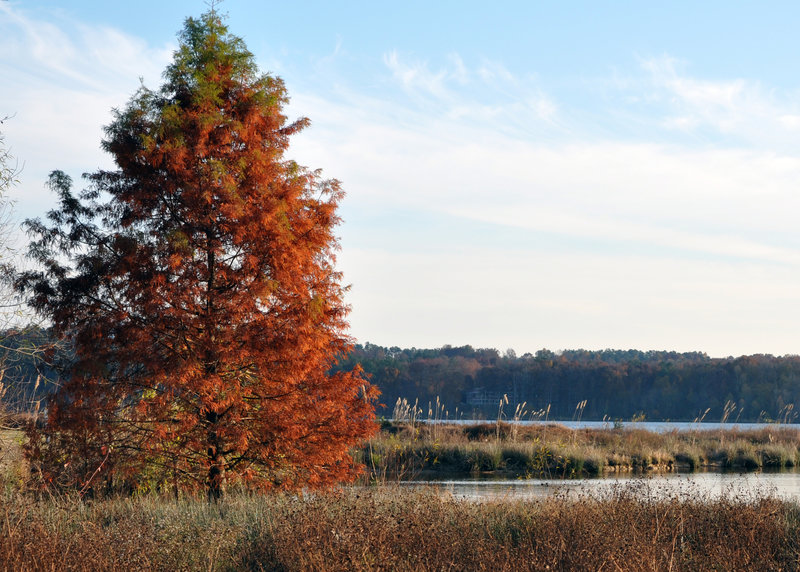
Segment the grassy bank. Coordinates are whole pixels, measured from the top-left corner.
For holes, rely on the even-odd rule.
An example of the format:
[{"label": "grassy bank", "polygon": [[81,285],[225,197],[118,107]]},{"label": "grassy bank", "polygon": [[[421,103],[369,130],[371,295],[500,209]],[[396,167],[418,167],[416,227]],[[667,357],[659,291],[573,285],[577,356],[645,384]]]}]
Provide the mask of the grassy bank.
[{"label": "grassy bank", "polygon": [[800,461],[800,431],[777,426],[751,431],[741,431],[735,428],[710,431],[705,430],[657,433],[636,428],[635,424],[622,428],[572,430],[557,424],[526,426],[490,423],[472,426],[433,424],[384,423],[380,434],[355,453],[367,466],[371,478],[378,481],[413,478],[434,472],[458,474],[498,472],[517,477],[539,477],[562,478],[596,476],[611,471],[691,471],[703,468],[749,470],[765,468],[777,469],[795,467]]},{"label": "grassy bank", "polygon": [[606,498],[576,497],[533,501],[463,502],[438,496],[432,492],[410,492],[381,487],[304,498],[285,496],[235,496],[219,506],[196,500],[171,501],[154,498],[108,501],[91,504],[51,499],[33,504],[30,499],[6,495],[0,510],[0,569],[15,570],[318,570],[710,570],[789,570],[799,568],[800,508],[779,500],[728,497],[708,503],[681,497],[645,502],[636,494],[620,489]]}]

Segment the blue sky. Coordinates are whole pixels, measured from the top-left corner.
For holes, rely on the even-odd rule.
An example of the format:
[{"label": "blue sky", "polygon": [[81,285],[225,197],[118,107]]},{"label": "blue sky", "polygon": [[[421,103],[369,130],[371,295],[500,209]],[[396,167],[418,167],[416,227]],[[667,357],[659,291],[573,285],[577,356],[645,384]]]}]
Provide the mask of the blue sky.
[{"label": "blue sky", "polygon": [[[633,348],[708,352],[711,356],[800,353],[800,192],[800,77],[794,71],[800,50],[800,4],[727,2],[686,3],[508,2],[335,2],[274,3],[228,0],[220,6],[233,33],[242,36],[263,70],[283,77],[292,98],[289,116],[309,116],[313,126],[295,138],[289,156],[342,181],[348,195],[342,207],[340,268],[351,285],[351,333],[361,342],[420,347],[469,344],[506,350]],[[14,0],[0,2],[0,115],[15,114],[2,128],[14,153],[25,164],[20,183],[12,192],[17,219],[40,216],[54,203],[43,185],[49,170],[60,168],[75,176],[111,164],[98,147],[111,108],[123,106],[140,82],[156,88],[185,17],[199,15],[207,6],[199,1],[115,3]]]}]

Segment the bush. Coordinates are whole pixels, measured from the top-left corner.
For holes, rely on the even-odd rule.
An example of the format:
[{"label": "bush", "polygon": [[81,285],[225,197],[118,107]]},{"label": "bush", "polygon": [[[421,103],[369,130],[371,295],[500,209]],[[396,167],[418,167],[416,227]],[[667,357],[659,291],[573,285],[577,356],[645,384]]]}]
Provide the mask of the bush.
[{"label": "bush", "polygon": [[438,469],[449,472],[462,472],[469,471],[471,467],[468,455],[463,447],[455,446],[445,446],[437,453]]},{"label": "bush", "polygon": [[583,469],[587,476],[598,476],[602,475],[605,464],[604,459],[598,456],[587,456],[584,461],[583,465]]},{"label": "bush", "polygon": [[776,444],[763,447],[757,453],[761,459],[763,467],[778,468],[790,467],[794,465],[794,454],[785,446]]},{"label": "bush", "polygon": [[690,471],[697,470],[701,464],[701,460],[699,456],[696,452],[692,451],[683,451],[675,454],[675,461],[682,464],[686,465]]},{"label": "bush", "polygon": [[727,457],[725,466],[748,470],[752,470],[761,467],[762,462],[760,457],[754,449],[748,448],[740,448],[735,450],[733,454]]},{"label": "bush", "polygon": [[467,453],[467,460],[471,471],[475,472],[492,471],[496,470],[500,464],[500,455],[499,450],[479,448],[472,448]]},{"label": "bush", "polygon": [[517,447],[507,447],[502,449],[501,456],[501,466],[507,470],[518,471],[525,471],[530,465],[532,460],[529,453]]}]

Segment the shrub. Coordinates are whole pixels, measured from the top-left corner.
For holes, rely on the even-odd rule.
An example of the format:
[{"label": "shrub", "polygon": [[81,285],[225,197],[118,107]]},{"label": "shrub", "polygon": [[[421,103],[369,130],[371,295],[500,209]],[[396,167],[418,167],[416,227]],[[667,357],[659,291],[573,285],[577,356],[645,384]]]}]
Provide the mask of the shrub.
[{"label": "shrub", "polygon": [[682,451],[675,454],[675,462],[683,464],[691,471],[693,471],[699,468],[701,464],[701,460],[699,455],[693,451]]},{"label": "shrub", "polygon": [[493,471],[497,469],[500,464],[500,453],[499,449],[475,448],[471,448],[467,453],[467,462],[470,466],[470,470],[474,472]]},{"label": "shrub", "polygon": [[518,447],[504,447],[501,452],[501,466],[506,469],[516,471],[525,471],[531,464],[531,455],[526,451]]},{"label": "shrub", "polygon": [[758,450],[757,454],[760,458],[764,467],[777,468],[789,467],[794,465],[794,452],[789,450],[785,445],[776,444],[765,446]]}]

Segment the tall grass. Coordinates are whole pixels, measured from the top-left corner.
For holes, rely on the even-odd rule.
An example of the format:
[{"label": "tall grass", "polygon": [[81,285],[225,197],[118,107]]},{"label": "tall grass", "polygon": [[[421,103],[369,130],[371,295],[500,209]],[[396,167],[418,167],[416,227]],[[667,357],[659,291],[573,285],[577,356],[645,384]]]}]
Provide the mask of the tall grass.
[{"label": "tall grass", "polygon": [[23,431],[14,429],[8,430],[4,430],[0,429],[0,491],[5,490],[11,490],[17,488],[22,485],[27,476],[27,465],[24,461],[22,453],[22,444],[24,440],[24,435]]},{"label": "tall grass", "polygon": [[201,500],[168,501],[156,498],[113,500],[89,504],[61,499],[32,503],[29,499],[6,495],[0,509],[0,569],[9,570],[422,570],[787,570],[799,568],[800,508],[794,504],[774,499],[732,494],[706,503],[689,495],[643,498],[642,492],[619,487],[603,498],[582,495],[534,501],[463,502],[433,492],[380,487],[304,497],[237,495],[216,506]]},{"label": "tall grass", "polygon": [[[587,490],[544,499],[465,502],[431,489],[412,490],[393,486],[359,487],[313,495],[253,495],[239,492],[214,505],[202,499],[149,496],[88,501],[65,497],[32,497],[9,485],[0,492],[0,570],[424,570],[800,570],[800,505],[745,491],[730,491],[710,501],[688,488],[672,495],[651,488],[646,479],[631,486],[618,486],[600,496]],[[507,426],[495,427],[438,427],[435,440],[424,424],[412,427],[389,425],[380,440],[400,446],[408,440],[442,463],[478,470],[505,468],[558,471],[564,476],[608,462],[610,451],[621,462],[633,463],[633,452],[652,462],[670,450],[732,458],[739,452],[762,459],[787,459],[798,436],[782,428],[730,434],[723,447],[712,435],[694,437],[679,433],[660,435],[640,430],[574,431],[556,425],[537,429],[521,428],[515,440]]]},{"label": "tall grass", "polygon": [[651,432],[632,425],[624,428],[586,429],[571,429],[555,424],[529,426],[498,422],[467,426],[438,423],[386,423],[379,434],[354,455],[367,465],[371,478],[377,481],[414,478],[433,471],[455,473],[502,471],[514,476],[531,477],[580,477],[598,475],[608,471],[690,471],[707,468],[750,470],[754,469],[794,467],[800,462],[800,431],[778,426],[753,431],[725,430],[722,436],[719,431],[673,431],[666,434]]}]

